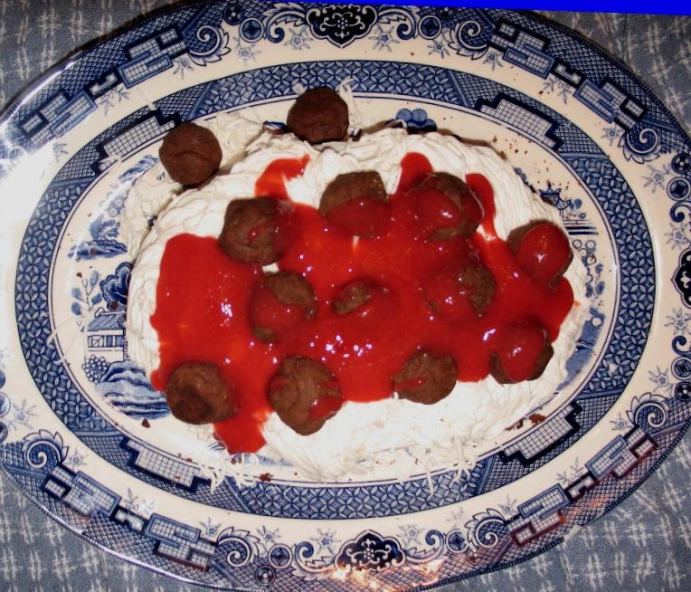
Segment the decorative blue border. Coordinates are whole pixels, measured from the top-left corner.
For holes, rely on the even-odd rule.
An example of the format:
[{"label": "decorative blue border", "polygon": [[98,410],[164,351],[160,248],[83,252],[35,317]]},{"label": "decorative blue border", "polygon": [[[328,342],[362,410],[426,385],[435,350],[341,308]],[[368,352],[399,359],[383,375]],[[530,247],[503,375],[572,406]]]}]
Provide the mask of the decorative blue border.
[{"label": "decorative blue border", "polygon": [[[384,534],[369,528],[344,541],[333,529],[317,529],[316,536],[295,544],[281,543],[281,531],[267,522],[250,531],[230,527],[223,530],[209,519],[193,526],[159,514],[144,512],[134,498],[123,498],[78,469],[67,467],[68,450],[59,434],[42,431],[30,434],[22,441],[0,447],[2,467],[36,504],[86,539],[127,558],[145,559],[147,567],[209,586],[248,590],[273,585],[278,589],[299,589],[318,579],[325,590],[358,590],[358,579],[349,582],[347,574],[362,573],[384,585],[424,589],[517,564],[558,544],[573,526],[581,526],[611,509],[633,492],[661,463],[689,426],[688,400],[646,396],[635,398],[629,412],[632,426],[609,442],[572,475],[519,505],[488,509],[471,516],[452,515],[445,530],[429,529],[413,521],[402,522],[397,532]],[[461,574],[428,585],[429,575],[413,568],[443,559],[446,572]],[[336,571],[342,575],[337,579],[330,578]]]},{"label": "decorative blue border", "polygon": [[[400,534],[365,531],[347,541],[336,541],[334,532],[321,532],[317,538],[290,546],[279,543],[280,533],[265,525],[251,533],[230,528],[221,533],[209,522],[198,529],[161,516],[145,514],[130,501],[118,497],[70,464],[60,435],[40,432],[27,436],[23,442],[0,446],[3,468],[39,506],[91,542],[174,576],[214,586],[298,588],[318,578],[326,589],[353,589],[354,583],[324,579],[337,567],[344,571],[366,571],[371,578],[395,587],[421,585],[414,570],[395,569],[444,559],[446,572],[461,574],[433,585],[516,564],[558,543],[572,524],[585,524],[629,495],[660,463],[689,427],[691,360],[687,339],[679,333],[671,344],[677,356],[672,365],[673,381],[666,370],[651,375],[655,391],[635,397],[616,437],[584,464],[561,478],[559,484],[515,508],[488,509],[462,524],[450,523],[444,532],[407,527]],[[533,16],[491,10],[487,11],[374,7],[377,24],[403,18],[398,39],[419,35],[434,42],[434,48],[484,60],[500,51],[503,59],[543,78],[552,73],[573,89],[576,100],[592,105],[595,115],[611,122],[614,136],[627,158],[643,163],[667,152],[676,152],[672,167],[676,176],[665,188],[673,201],[669,216],[676,225],[687,221],[691,206],[688,197],[690,143],[679,126],[640,80],[578,35]],[[3,117],[14,143],[2,147],[0,156],[11,164],[15,150],[33,152],[38,146],[80,122],[101,90],[92,84],[82,95],[84,77],[109,85],[110,75],[132,82],[120,55],[127,46],[130,63],[142,60],[136,49],[147,42],[151,51],[172,49],[201,65],[222,55],[225,45],[221,35],[195,36],[200,27],[224,22],[237,27],[254,18],[243,39],[266,32],[263,18],[275,19],[280,11],[271,12],[266,3],[250,0],[242,5],[247,14],[238,16],[235,3],[216,3],[163,10],[119,37],[90,46],[69,69],[55,68],[63,73]],[[24,271],[17,276],[18,286],[33,265],[47,265],[42,243],[29,240],[48,219],[64,223],[64,213],[95,178],[93,169],[80,178],[72,176],[81,166],[75,157],[41,200],[23,246]],[[562,158],[603,188],[595,197],[612,205],[608,215],[618,216],[617,205],[634,197],[620,185],[618,173],[591,153],[569,153],[559,146]],[[615,400],[622,385],[602,374],[590,380],[591,392],[583,392],[562,417],[555,417],[568,431],[555,431],[570,446],[569,428],[578,416],[593,417]],[[52,407],[82,427],[81,438],[107,429],[107,424],[86,406],[65,398],[72,386],[66,378],[53,373]],[[20,321],[35,328],[35,343],[22,343],[32,356],[52,362],[55,351],[45,345],[44,327],[32,315],[40,316],[41,308],[31,308],[25,299]],[[687,308],[690,303],[686,291],[691,281],[690,254],[684,234],[671,236],[683,249],[673,280]],[[0,400],[0,443],[5,440],[12,421],[21,421],[31,410],[14,408],[4,395]],[[648,329],[649,317],[620,328],[617,338],[633,339]],[[287,23],[296,23],[319,5],[288,5]],[[47,268],[32,277],[43,285],[35,292],[46,307]],[[520,100],[527,111],[540,110],[547,122],[553,115],[506,92],[506,101]],[[514,468],[531,459],[520,448],[512,455]],[[651,256],[649,236],[635,237],[645,256]],[[617,243],[631,227],[613,225]],[[161,45],[159,36],[173,24],[173,32]],[[306,22],[313,32],[321,24],[318,18]],[[669,322],[686,323],[683,310]],[[466,23],[472,20],[478,23],[469,38]],[[27,297],[28,287],[16,293],[17,302]],[[143,111],[127,121],[136,128]],[[319,39],[341,46],[325,32]],[[494,95],[485,106],[501,108]],[[164,69],[173,66],[163,57],[158,62]],[[19,132],[16,122],[25,122],[29,127]],[[87,164],[97,161],[84,152]],[[0,388],[6,380],[0,370]],[[186,42],[187,53],[177,44]]]}]

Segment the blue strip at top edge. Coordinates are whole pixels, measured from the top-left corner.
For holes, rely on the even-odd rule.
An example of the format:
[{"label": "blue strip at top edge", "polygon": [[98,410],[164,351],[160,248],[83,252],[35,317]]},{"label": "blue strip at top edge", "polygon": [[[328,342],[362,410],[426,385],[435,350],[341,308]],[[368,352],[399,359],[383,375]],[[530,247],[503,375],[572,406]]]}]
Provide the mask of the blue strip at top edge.
[{"label": "blue strip at top edge", "polygon": [[520,10],[540,10],[594,12],[642,14],[679,15],[691,15],[691,4],[678,0],[662,3],[653,3],[640,0],[421,0],[389,0],[385,2],[369,2],[365,0],[315,0],[328,4],[350,3],[359,4],[386,4],[406,6],[414,5],[419,6],[433,6],[459,8],[490,8]]}]

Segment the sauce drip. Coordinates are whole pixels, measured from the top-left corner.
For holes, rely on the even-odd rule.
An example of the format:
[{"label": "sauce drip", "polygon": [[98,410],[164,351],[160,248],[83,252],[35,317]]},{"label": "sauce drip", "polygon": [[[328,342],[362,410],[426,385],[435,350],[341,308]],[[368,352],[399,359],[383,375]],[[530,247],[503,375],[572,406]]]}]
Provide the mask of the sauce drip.
[{"label": "sauce drip", "polygon": [[265,170],[255,183],[255,192],[256,196],[270,196],[279,199],[289,200],[285,184],[285,181],[295,178],[303,174],[306,166],[309,161],[309,156],[307,154],[301,158],[288,158],[278,159],[269,164]]},{"label": "sauce drip", "polygon": [[[522,268],[503,240],[496,237],[493,226],[494,204],[491,183],[480,174],[468,174],[465,180],[479,196],[485,215],[481,225],[486,237],[477,232],[472,237],[437,241],[424,241],[411,194],[405,192],[433,170],[425,157],[411,152],[403,158],[400,184],[387,207],[392,219],[377,239],[356,239],[332,225],[313,207],[295,204],[295,226],[300,229],[279,262],[280,269],[302,273],[314,288],[318,303],[315,319],[290,317],[290,328],[277,343],[267,344],[253,338],[249,313],[252,294],[262,275],[261,267],[236,262],[223,255],[215,239],[182,234],[167,241],[157,288],[157,308],[151,319],[160,341],[160,366],[151,379],[156,389],[164,390],[169,374],[184,361],[202,361],[216,364],[240,403],[240,413],[214,427],[230,452],[255,452],[265,443],[260,429],[271,411],[265,391],[284,357],[296,354],[323,362],[337,378],[344,401],[373,401],[392,397],[392,379],[419,346],[456,358],[459,381],[478,381],[488,376],[490,355],[501,346],[498,337],[506,326],[522,322],[536,322],[544,327],[551,342],[558,336],[561,324],[573,304],[573,293],[568,281],[562,278],[553,288],[531,278]],[[496,295],[482,316],[463,314],[457,318],[431,312],[422,289],[425,280],[478,259],[491,270],[496,282]],[[307,159],[283,159],[273,162],[256,183],[256,194],[287,198],[284,180],[302,174]],[[339,317],[330,306],[342,286],[357,278],[386,288],[374,291],[371,299],[352,313]],[[448,219],[445,200],[428,200],[425,220]],[[332,413],[340,402],[324,400],[312,411],[316,417]]]}]

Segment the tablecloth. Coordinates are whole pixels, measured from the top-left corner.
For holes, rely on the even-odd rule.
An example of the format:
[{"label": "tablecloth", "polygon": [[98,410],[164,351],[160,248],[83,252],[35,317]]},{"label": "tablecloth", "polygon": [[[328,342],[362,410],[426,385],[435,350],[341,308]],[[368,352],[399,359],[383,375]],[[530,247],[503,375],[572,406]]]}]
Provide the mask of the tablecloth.
[{"label": "tablecloth", "polygon": [[[687,435],[657,472],[629,498],[607,515],[579,531],[558,547],[512,568],[444,586],[444,592],[472,590],[550,592],[566,590],[691,590],[691,436]],[[110,556],[62,528],[33,505],[2,475],[0,479],[0,589],[25,592],[31,590],[96,592],[130,590],[173,591],[198,589]],[[80,45],[158,7],[175,3],[168,0],[0,0],[0,105],[7,105],[23,87]],[[642,76],[688,131],[691,126],[691,17],[563,12],[541,13],[576,30],[628,64],[632,70]]]}]

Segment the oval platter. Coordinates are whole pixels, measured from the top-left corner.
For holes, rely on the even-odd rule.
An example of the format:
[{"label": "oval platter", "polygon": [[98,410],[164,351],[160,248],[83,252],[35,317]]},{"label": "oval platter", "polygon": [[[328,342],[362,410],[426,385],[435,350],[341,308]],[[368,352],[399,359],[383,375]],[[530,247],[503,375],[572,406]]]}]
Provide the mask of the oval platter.
[{"label": "oval platter", "polygon": [[[691,143],[677,122],[639,79],[589,42],[562,27],[528,14],[497,10],[246,2],[194,2],[158,12],[82,51],[47,74],[6,111],[0,123],[1,266],[0,463],[7,476],[40,507],[74,533],[121,558],[186,581],[219,588],[352,590],[424,588],[508,566],[554,546],[572,530],[606,513],[650,475],[687,430],[691,415],[691,197]],[[156,162],[161,139],[176,124],[239,110],[277,126],[302,88],[345,85],[351,88],[364,126],[397,119],[414,131],[449,130],[467,139],[488,143],[507,158],[527,185],[560,211],[574,248],[587,268],[588,319],[568,365],[569,376],[553,400],[512,430],[468,471],[437,468],[401,479],[384,466],[356,482],[319,483],[302,480],[289,467],[260,456],[225,456],[217,444],[171,417],[165,401],[128,357],[125,331],[131,262],[120,232],[120,217],[131,186]]]}]

